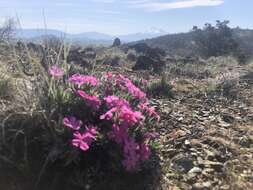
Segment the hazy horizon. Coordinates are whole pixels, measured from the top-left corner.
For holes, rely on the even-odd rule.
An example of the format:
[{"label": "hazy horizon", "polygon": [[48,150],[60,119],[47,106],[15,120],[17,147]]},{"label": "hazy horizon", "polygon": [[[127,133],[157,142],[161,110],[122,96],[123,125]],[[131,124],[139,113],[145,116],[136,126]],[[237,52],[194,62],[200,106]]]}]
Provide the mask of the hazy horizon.
[{"label": "hazy horizon", "polygon": [[5,18],[14,17],[19,19],[23,29],[44,29],[46,24],[46,28],[60,31],[72,34],[77,34],[87,32],[96,32],[115,36],[138,33],[156,32],[160,31],[164,33],[176,33],[187,32],[195,25],[200,27],[207,23],[215,23],[216,20],[230,20],[230,26],[252,29],[253,25],[249,20],[253,15],[251,9],[253,2],[249,0],[240,1],[238,0],[88,0],[84,1],[80,0],[73,1],[65,0],[56,0],[52,2],[48,0],[40,1],[25,0],[21,2],[17,0],[0,0],[0,5],[1,9],[0,16],[0,22],[3,22]]}]

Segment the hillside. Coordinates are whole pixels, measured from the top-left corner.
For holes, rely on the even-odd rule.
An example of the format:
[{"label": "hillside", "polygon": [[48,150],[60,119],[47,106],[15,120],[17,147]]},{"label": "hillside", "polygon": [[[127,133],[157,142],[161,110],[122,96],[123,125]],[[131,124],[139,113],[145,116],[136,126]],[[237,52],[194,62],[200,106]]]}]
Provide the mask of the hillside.
[{"label": "hillside", "polygon": [[[198,53],[196,47],[197,49],[194,39],[193,32],[191,31],[186,33],[170,34],[150,39],[139,41],[134,43],[137,43],[144,42],[148,45],[152,47],[156,47],[161,48],[165,50],[170,54],[176,54],[185,56],[192,55]],[[253,52],[253,30],[236,28],[232,30],[234,38],[239,45],[239,48],[243,49],[245,51],[249,54]]]}]

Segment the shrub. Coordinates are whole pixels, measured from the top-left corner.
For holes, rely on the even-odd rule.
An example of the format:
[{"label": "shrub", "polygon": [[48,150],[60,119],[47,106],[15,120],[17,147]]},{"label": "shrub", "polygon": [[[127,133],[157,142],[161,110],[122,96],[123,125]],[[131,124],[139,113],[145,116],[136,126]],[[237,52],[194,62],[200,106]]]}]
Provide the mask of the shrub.
[{"label": "shrub", "polygon": [[171,97],[169,98],[173,97],[172,86],[168,83],[166,79],[168,78],[166,76],[163,72],[161,79],[157,81],[150,83],[147,88],[148,95],[152,96],[153,97]]},{"label": "shrub", "polygon": [[128,49],[127,55],[127,59],[130,61],[136,61],[137,57],[137,54],[135,50],[131,49],[129,51]]},{"label": "shrub", "polygon": [[157,135],[154,131],[155,122],[161,120],[154,107],[149,106],[148,100],[145,93],[133,84],[131,80],[122,75],[118,74],[108,73],[98,78],[89,75],[75,74],[65,80],[63,76],[63,70],[56,66],[50,68],[50,74],[52,75],[49,92],[52,97],[53,102],[58,101],[59,93],[61,97],[61,108],[57,109],[65,115],[63,120],[64,130],[66,134],[64,135],[69,143],[70,147],[69,152],[79,150],[85,154],[89,154],[90,149],[94,149],[98,146],[105,147],[117,147],[116,149],[104,148],[105,151],[113,151],[117,158],[121,159],[122,166],[128,171],[133,171],[137,170],[142,162],[148,160],[152,149],[151,144]]},{"label": "shrub", "polygon": [[230,21],[218,21],[220,20],[216,21],[216,25],[214,26],[208,23],[206,23],[203,29],[199,29],[198,27],[194,26],[193,29],[193,38],[197,46],[197,47],[203,56],[208,57],[215,56],[215,57],[219,56],[232,54],[237,52],[238,50],[238,44],[234,38],[233,34],[233,30],[228,26],[229,22]]},{"label": "shrub", "polygon": [[13,95],[12,93],[13,91],[13,86],[12,82],[10,78],[2,78],[4,79],[0,79],[0,98],[3,99],[11,99]]},{"label": "shrub", "polygon": [[238,52],[236,56],[237,60],[240,65],[244,65],[248,63],[250,59],[250,55],[246,55],[248,54],[242,52],[241,50],[240,52]]},{"label": "shrub", "polygon": [[225,79],[222,83],[218,84],[216,88],[217,92],[224,96],[224,97],[235,100],[236,99],[238,98],[238,91],[239,93],[238,85],[238,81],[237,79],[233,79],[229,80],[230,79]]},{"label": "shrub", "polygon": [[115,47],[122,45],[121,44],[121,40],[119,38],[115,38],[115,39],[112,46]]}]

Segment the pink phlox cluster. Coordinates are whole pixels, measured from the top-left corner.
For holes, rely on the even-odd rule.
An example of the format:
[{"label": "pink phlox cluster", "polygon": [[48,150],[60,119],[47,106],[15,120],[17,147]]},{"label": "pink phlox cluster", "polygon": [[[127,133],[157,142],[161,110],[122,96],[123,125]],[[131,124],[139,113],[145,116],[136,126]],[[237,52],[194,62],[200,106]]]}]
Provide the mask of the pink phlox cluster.
[{"label": "pink phlox cluster", "polygon": [[146,98],[146,94],[143,92],[130,81],[131,82],[126,83],[125,85],[128,90],[128,91],[133,97],[137,99],[142,100]]},{"label": "pink phlox cluster", "polygon": [[155,112],[155,107],[149,107],[149,104],[146,102],[142,103],[141,102],[138,106],[139,109],[147,113],[149,115],[147,116],[153,117],[158,121],[160,121],[160,117],[156,111]]},{"label": "pink phlox cluster", "polygon": [[133,84],[131,80],[122,75],[118,74],[116,79],[116,83],[120,88],[124,90],[126,89],[130,95],[131,94],[134,98],[141,100],[142,100],[146,98],[146,94],[143,92],[137,87]]},{"label": "pink phlox cluster", "polygon": [[135,98],[141,100],[146,99],[146,94],[143,92],[137,87],[133,84],[131,80],[124,76],[120,74],[116,75],[114,75],[111,73],[107,73],[105,76],[105,78],[109,81],[114,81],[117,87],[118,87],[122,90],[124,90],[128,91],[129,94]]},{"label": "pink phlox cluster", "polygon": [[115,107],[120,107],[125,106],[130,107],[129,102],[123,99],[118,98],[120,97],[114,96],[108,96],[104,98],[105,101],[107,106],[110,108]]},{"label": "pink phlox cluster", "polygon": [[69,83],[70,82],[77,85],[80,88],[82,85],[87,84],[88,84],[92,86],[96,86],[98,85],[98,81],[96,77],[92,76],[77,74],[72,75],[69,79]]},{"label": "pink phlox cluster", "polygon": [[86,128],[85,132],[81,134],[80,132],[75,132],[74,134],[74,138],[72,140],[72,145],[79,148],[84,151],[87,151],[89,148],[91,143],[95,140],[96,140],[96,137],[97,131],[95,127],[89,127],[91,128]]},{"label": "pink phlox cluster", "polygon": [[49,74],[54,77],[58,77],[58,78],[63,76],[64,74],[64,70],[57,66],[58,65],[53,65],[53,66],[49,68]]},{"label": "pink phlox cluster", "polygon": [[67,127],[68,127],[74,130],[79,130],[81,128],[82,122],[83,121],[78,120],[74,117],[72,116],[68,116],[70,117],[65,117],[63,120],[63,124]]},{"label": "pink phlox cluster", "polygon": [[119,119],[121,123],[131,126],[140,122],[144,120],[145,118],[142,114],[141,112],[137,111],[133,111],[130,107],[124,106],[123,105],[120,109],[119,114]]},{"label": "pink phlox cluster", "polygon": [[117,120],[118,118],[121,124],[122,124],[131,126],[145,119],[141,112],[135,111],[133,111],[130,107],[130,106],[129,102],[116,96],[109,96],[103,99],[105,100],[107,106],[111,109],[104,114],[100,116],[100,119],[112,120],[114,113],[117,113]]},{"label": "pink phlox cluster", "polygon": [[86,104],[92,107],[92,108],[97,110],[97,108],[98,110],[101,104],[101,102],[99,98],[95,96],[90,95],[85,92],[81,90],[77,90],[77,94],[83,98],[86,102]]},{"label": "pink phlox cluster", "polygon": [[[123,157],[122,164],[126,170],[131,171],[136,170],[141,162],[146,160],[151,156],[150,142],[158,136],[156,133],[148,133],[144,125],[145,123],[145,116],[159,121],[160,117],[155,110],[155,107],[149,106],[146,94],[139,89],[131,80],[124,76],[119,74],[114,74],[108,71],[102,78],[103,83],[102,90],[99,88],[95,88],[90,91],[87,90],[90,88],[80,89],[83,85],[88,85],[91,87],[95,87],[98,85],[98,81],[96,77],[86,75],[76,74],[72,75],[69,79],[69,82],[75,84],[75,93],[85,101],[85,104],[91,109],[87,111],[96,111],[97,114],[100,114],[102,110],[106,110],[100,116],[100,120],[107,120],[110,122],[102,122],[106,126],[111,127],[100,131],[102,139],[106,138],[118,144],[122,151]],[[73,146],[83,151],[87,151],[95,140],[97,140],[98,134],[97,128],[93,126],[88,126],[84,127],[81,120],[79,120],[73,116],[68,116],[63,119],[63,124],[72,130],[73,136],[71,142]],[[94,120],[98,123],[97,118],[88,118]],[[142,81],[143,84],[146,84],[146,81]],[[117,97],[116,94],[122,94]],[[95,90],[95,94],[91,93]],[[121,97],[129,97],[125,99]]]}]

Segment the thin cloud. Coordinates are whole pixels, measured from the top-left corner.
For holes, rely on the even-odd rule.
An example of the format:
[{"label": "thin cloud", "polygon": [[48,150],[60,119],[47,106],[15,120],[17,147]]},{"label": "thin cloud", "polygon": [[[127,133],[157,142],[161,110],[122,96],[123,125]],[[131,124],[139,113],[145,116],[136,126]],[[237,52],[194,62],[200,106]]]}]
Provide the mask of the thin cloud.
[{"label": "thin cloud", "polygon": [[148,0],[130,0],[132,1],[128,1],[130,5],[130,7],[138,8],[142,8],[149,11],[161,11],[173,9],[190,8],[194,7],[209,6],[216,6],[220,5],[224,3],[224,0],[185,0],[181,0],[173,2],[156,2]]}]

